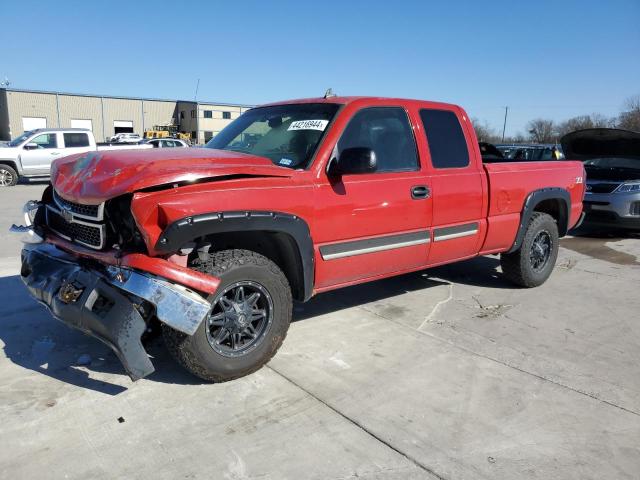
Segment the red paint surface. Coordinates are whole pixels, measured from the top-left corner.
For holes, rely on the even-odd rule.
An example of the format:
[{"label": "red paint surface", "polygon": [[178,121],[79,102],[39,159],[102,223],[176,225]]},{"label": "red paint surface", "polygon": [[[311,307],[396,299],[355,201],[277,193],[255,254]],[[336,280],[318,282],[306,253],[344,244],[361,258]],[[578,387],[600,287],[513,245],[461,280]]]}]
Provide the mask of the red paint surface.
[{"label": "red paint surface", "polygon": [[[576,224],[581,211],[584,184],[575,181],[584,175],[581,162],[526,162],[483,165],[473,129],[464,110],[454,105],[412,100],[356,97],[335,97],[328,99],[297,100],[283,103],[324,102],[344,104],[321,143],[309,170],[293,170],[275,166],[269,160],[231,152],[195,148],[104,152],[93,156],[72,157],[55,162],[53,180],[55,187],[64,198],[81,203],[96,203],[133,191],[132,211],[151,256],[157,255],[153,248],[164,228],[173,221],[192,215],[233,210],[275,211],[297,215],[308,223],[315,248],[315,291],[321,291],[472,257],[481,253],[493,253],[508,250],[514,242],[525,198],[531,191],[546,187],[562,187],[570,192],[572,203],[569,226]],[[399,106],[406,109],[413,129],[420,160],[419,170],[413,172],[346,175],[336,182],[326,176],[327,163],[343,130],[352,116],[362,108],[372,106]],[[478,222],[479,232],[475,235],[422,245],[326,261],[322,259],[318,248],[324,244],[452,226]],[[458,169],[433,169],[419,114],[422,107],[454,111],[462,124],[470,154],[470,166]],[[206,282],[200,274],[166,261],[143,263],[144,254],[130,258],[143,268],[170,273],[175,281],[203,291],[212,291],[192,286],[196,279],[211,287],[218,279]],[[155,191],[139,191],[147,187],[216,176],[220,180]],[[427,185],[431,190],[431,199],[411,200],[410,188],[417,185]],[[237,174],[255,175],[254,178],[229,179],[219,178]]]},{"label": "red paint surface", "polygon": [[52,166],[51,179],[58,193],[64,198],[70,201],[87,204],[98,204],[120,195],[155,186],[237,174],[287,176],[291,175],[291,170],[276,166],[266,159],[234,152],[198,148],[150,149],[118,151],[91,152],[69,156],[55,161]]}]

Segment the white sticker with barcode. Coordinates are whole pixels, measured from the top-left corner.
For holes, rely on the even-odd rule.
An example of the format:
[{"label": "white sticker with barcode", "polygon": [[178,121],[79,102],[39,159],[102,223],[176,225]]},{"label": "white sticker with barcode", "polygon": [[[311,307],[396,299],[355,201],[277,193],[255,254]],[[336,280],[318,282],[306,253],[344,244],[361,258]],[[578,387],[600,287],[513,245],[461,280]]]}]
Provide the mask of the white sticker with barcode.
[{"label": "white sticker with barcode", "polygon": [[296,130],[317,130],[324,131],[328,123],[328,120],[301,120],[299,121],[295,121],[290,124],[288,128],[289,131]]}]

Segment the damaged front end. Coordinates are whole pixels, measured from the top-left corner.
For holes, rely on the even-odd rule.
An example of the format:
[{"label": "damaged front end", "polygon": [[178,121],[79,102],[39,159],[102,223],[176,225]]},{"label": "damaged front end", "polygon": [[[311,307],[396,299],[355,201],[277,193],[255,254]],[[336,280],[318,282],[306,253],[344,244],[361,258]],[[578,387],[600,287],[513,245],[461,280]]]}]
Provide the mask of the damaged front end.
[{"label": "damaged front end", "polygon": [[27,245],[22,252],[21,277],[32,296],[47,307],[57,319],[102,341],[115,352],[133,381],[142,378],[153,372],[154,368],[140,340],[154,314],[158,319],[191,336],[207,315],[211,307],[208,301],[196,293],[182,286],[173,284],[151,275],[129,269],[86,262],[47,243],[37,245]]}]

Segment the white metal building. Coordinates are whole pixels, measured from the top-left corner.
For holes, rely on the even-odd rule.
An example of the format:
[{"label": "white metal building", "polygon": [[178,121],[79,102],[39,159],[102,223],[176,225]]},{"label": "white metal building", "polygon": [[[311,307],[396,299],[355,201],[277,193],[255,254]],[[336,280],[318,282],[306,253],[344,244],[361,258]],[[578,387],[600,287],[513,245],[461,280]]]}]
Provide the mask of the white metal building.
[{"label": "white metal building", "polygon": [[37,128],[86,128],[92,130],[97,141],[105,141],[116,133],[136,133],[143,135],[144,131],[152,128],[157,125],[176,125],[179,131],[190,134],[193,142],[200,144],[204,143],[251,106],[216,102],[204,102],[83,94],[2,88],[0,92],[0,140],[10,140],[29,130]]}]

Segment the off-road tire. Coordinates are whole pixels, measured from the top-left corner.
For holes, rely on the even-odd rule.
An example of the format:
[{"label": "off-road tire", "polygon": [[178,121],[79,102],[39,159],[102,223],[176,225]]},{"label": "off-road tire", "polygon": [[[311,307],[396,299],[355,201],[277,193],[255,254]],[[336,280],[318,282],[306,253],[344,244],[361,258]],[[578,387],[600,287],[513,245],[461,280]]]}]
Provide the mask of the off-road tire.
[{"label": "off-road tire", "polygon": [[[529,222],[520,248],[514,252],[501,254],[500,259],[501,266],[504,276],[513,283],[520,286],[529,288],[538,286],[542,284],[547,280],[554,268],[558,255],[559,243],[558,228],[554,219],[548,214],[540,212],[534,212]],[[548,232],[551,242],[551,247],[550,254],[546,263],[542,269],[535,270],[530,260],[530,254],[532,247],[534,241],[540,232]]]},{"label": "off-road tire", "polygon": [[[267,258],[253,251],[235,249],[212,253],[207,261],[196,259],[189,266],[195,270],[218,277],[222,280],[217,292],[222,292],[225,287],[240,281],[248,281],[257,282],[267,290],[273,302],[273,314],[272,321],[261,342],[255,349],[237,357],[223,356],[212,348],[207,337],[207,319],[203,322],[192,337],[163,324],[163,337],[170,354],[186,369],[203,380],[214,382],[226,382],[249,374],[258,370],[273,357],[285,339],[292,316],[292,298],[291,289],[286,277],[277,265]],[[215,304],[218,294],[214,294],[209,297],[209,301]]]},{"label": "off-road tire", "polygon": [[18,174],[14,168],[6,164],[0,163],[0,175],[6,173],[6,175],[10,175],[11,179],[8,183],[4,184],[0,184],[0,188],[4,187],[8,187],[15,186],[18,182],[19,178]]}]

